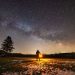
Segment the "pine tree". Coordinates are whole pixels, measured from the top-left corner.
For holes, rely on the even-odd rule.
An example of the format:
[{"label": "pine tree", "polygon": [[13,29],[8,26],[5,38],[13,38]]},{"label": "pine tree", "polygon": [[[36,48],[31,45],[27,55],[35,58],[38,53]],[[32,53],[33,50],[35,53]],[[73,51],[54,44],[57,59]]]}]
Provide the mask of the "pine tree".
[{"label": "pine tree", "polygon": [[12,52],[13,48],[14,49],[12,40],[10,36],[7,36],[7,37],[2,44],[1,50],[2,49],[4,51],[9,53]]}]

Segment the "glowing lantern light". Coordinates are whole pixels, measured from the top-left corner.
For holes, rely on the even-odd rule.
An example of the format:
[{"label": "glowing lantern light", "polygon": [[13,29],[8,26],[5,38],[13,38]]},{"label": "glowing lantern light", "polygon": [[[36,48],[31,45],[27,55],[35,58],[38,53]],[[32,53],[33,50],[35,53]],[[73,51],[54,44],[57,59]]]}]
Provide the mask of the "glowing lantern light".
[{"label": "glowing lantern light", "polygon": [[44,56],[41,54],[39,54],[39,58],[42,58]]}]

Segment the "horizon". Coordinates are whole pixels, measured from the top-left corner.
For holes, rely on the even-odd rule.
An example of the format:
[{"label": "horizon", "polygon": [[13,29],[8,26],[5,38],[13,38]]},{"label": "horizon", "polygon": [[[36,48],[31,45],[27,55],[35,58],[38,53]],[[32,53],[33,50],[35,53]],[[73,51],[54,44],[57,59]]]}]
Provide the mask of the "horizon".
[{"label": "horizon", "polygon": [[[39,52],[43,55],[47,55],[56,54],[63,54],[63,53],[50,53],[46,54]],[[21,53],[17,53],[19,54],[30,55],[36,55],[36,53],[34,54],[29,54]],[[75,53],[75,52],[64,52],[64,54],[66,53]],[[13,51],[12,53],[14,53]]]},{"label": "horizon", "polygon": [[[42,55],[47,54],[47,55],[50,54],[58,54],[69,53],[75,53],[75,52],[62,52],[58,53],[60,52],[54,53],[44,53],[39,50],[41,54],[44,54]],[[28,55],[36,55],[36,51],[37,51],[36,49],[35,53],[27,53],[15,52],[12,51],[11,53],[15,53]]]}]

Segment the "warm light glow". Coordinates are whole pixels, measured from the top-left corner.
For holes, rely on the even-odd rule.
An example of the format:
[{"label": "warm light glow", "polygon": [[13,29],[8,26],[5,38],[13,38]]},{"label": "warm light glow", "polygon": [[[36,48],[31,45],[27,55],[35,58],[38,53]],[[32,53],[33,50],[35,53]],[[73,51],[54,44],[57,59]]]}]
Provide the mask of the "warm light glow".
[{"label": "warm light glow", "polygon": [[39,58],[42,58],[44,56],[41,54],[39,54]]}]

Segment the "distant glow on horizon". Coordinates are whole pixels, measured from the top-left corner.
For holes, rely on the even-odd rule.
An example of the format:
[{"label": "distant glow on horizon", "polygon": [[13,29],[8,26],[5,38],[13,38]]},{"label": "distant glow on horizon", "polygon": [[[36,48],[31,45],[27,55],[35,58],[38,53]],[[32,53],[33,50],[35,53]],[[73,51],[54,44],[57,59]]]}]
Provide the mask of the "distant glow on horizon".
[{"label": "distant glow on horizon", "polygon": [[[75,49],[75,46],[74,45],[72,46],[71,45],[65,45],[61,43],[56,43],[51,41],[44,41],[44,40],[37,41],[37,39],[35,40],[34,38],[32,40],[30,40],[30,43],[27,44],[27,43],[24,42],[24,44],[23,44],[24,46],[21,47],[22,44],[20,45],[20,48],[18,49],[18,47],[17,48],[18,50],[15,50],[17,52],[17,51],[24,54],[36,54],[36,51],[39,50],[42,54],[65,53],[65,52],[74,52]],[[34,41],[32,45],[32,41]],[[18,51],[19,49],[20,51]]]}]

